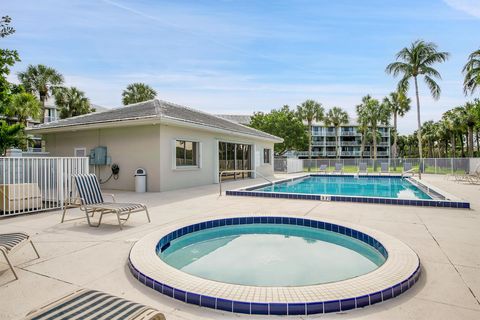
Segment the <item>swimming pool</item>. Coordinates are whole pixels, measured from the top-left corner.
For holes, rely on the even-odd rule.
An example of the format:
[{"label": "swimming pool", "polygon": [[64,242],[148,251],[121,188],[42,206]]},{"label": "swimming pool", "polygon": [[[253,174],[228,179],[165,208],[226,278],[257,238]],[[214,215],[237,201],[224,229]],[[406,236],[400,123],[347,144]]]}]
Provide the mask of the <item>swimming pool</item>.
[{"label": "swimming pool", "polygon": [[345,311],[378,303],[398,296],[413,286],[418,280],[421,271],[419,258],[410,248],[400,241],[381,232],[348,223],[341,223],[294,216],[252,216],[201,217],[192,219],[188,224],[179,222],[163,226],[136,242],[129,255],[128,265],[133,276],[141,283],[167,296],[182,302],[224,311],[248,314],[277,315],[304,315]]},{"label": "swimming pool", "polygon": [[256,191],[290,193],[317,194],[376,197],[403,199],[432,199],[430,196],[407,180],[397,177],[385,177],[341,176],[332,176],[324,175],[322,176],[308,176],[303,178],[270,185],[256,189]]},{"label": "swimming pool", "polygon": [[246,224],[242,225],[231,225],[213,228],[191,233],[171,241],[169,247],[158,253],[159,257],[168,264],[184,272],[206,279],[235,284],[254,286],[302,286],[339,281],[355,277],[375,270],[386,261],[386,253],[382,247],[382,252],[359,240],[342,234],[327,230],[286,224]]},{"label": "swimming pool", "polygon": [[455,197],[427,184],[423,181],[412,178],[405,178],[399,175],[379,176],[316,174],[311,174],[233,190],[227,190],[225,194],[231,196],[247,196],[275,198],[329,201],[380,204],[403,205],[439,207],[470,209],[470,203]]}]

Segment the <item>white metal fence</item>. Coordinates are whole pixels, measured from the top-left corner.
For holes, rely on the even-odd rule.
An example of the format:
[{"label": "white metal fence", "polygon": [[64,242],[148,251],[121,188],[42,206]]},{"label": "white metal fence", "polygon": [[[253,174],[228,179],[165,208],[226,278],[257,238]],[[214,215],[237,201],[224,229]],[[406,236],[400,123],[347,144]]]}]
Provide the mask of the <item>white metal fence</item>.
[{"label": "white metal fence", "polygon": [[[390,172],[402,173],[404,163],[409,163],[416,170],[421,170],[422,173],[440,174],[463,173],[471,173],[474,171],[480,171],[480,161],[476,158],[426,158],[421,161],[417,158],[394,159],[384,158],[375,160],[371,159],[364,159],[356,158],[354,159],[294,159],[303,162],[303,171],[310,172],[314,172],[319,171],[320,167],[326,165],[328,170],[332,171],[336,163],[342,163],[345,172],[357,172],[359,163],[366,163],[369,172],[375,172],[380,171],[381,163],[388,163]],[[275,172],[289,172],[287,159],[281,158],[277,158],[274,163]]]},{"label": "white metal fence", "polygon": [[73,174],[79,174],[88,173],[89,169],[87,157],[7,157],[5,158],[0,158],[0,217],[60,208],[69,197],[73,197],[73,182],[71,176]]}]

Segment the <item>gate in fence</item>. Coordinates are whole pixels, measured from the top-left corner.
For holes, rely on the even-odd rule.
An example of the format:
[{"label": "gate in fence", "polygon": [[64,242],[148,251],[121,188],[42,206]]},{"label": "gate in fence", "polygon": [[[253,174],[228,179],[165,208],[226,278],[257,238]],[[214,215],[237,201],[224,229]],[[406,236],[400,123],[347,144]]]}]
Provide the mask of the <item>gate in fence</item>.
[{"label": "gate in fence", "polygon": [[2,157],[0,160],[0,217],[16,215],[27,213],[61,208],[66,200],[70,197],[73,197],[75,192],[71,175],[89,173],[88,157]]}]

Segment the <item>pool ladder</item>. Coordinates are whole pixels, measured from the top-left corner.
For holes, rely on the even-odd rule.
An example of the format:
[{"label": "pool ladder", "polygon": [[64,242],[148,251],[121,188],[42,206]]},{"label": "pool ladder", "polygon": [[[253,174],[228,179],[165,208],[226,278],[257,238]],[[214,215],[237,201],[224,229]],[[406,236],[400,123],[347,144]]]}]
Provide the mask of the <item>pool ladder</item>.
[{"label": "pool ladder", "polygon": [[222,178],[224,174],[231,173],[254,173],[267,181],[273,184],[273,181],[272,181],[261,174],[255,170],[224,170],[226,171],[221,171],[219,174],[219,195],[222,196]]}]

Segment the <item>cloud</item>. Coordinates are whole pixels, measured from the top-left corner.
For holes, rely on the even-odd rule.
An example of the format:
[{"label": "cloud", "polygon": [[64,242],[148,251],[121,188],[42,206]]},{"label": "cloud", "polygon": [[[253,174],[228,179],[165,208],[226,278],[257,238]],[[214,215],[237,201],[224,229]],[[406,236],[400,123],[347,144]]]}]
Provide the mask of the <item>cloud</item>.
[{"label": "cloud", "polygon": [[444,0],[445,3],[451,7],[459,11],[461,11],[475,17],[480,18],[480,1],[478,0]]}]

